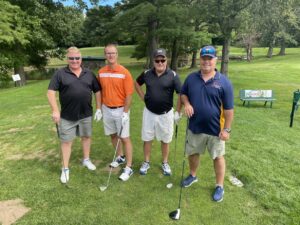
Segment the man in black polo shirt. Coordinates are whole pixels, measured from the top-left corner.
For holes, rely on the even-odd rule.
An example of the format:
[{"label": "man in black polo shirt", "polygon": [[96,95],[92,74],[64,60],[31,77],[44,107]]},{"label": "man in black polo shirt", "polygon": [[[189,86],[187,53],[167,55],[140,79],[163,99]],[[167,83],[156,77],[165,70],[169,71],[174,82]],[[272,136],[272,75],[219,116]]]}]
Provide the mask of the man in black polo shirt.
[{"label": "man in black polo shirt", "polygon": [[[102,116],[100,108],[101,102],[100,87],[98,81],[91,71],[81,67],[81,54],[78,48],[74,47],[70,47],[67,51],[67,56],[68,66],[58,70],[52,78],[49,85],[47,94],[48,100],[52,110],[52,118],[55,123],[58,124],[61,143],[62,159],[62,170],[60,179],[62,183],[67,183],[69,179],[69,159],[70,159],[72,143],[75,136],[80,136],[83,149],[83,159],[82,164],[90,170],[95,170],[96,168],[89,158],[91,141],[92,127],[92,92],[95,92],[97,110],[95,114],[95,120],[99,121]],[[56,91],[59,91],[59,99],[61,108],[60,112],[56,99]]]},{"label": "man in black polo shirt", "polygon": [[[167,58],[165,49],[157,49],[154,53],[154,68],[143,72],[136,80],[135,85],[136,90],[142,101],[145,101],[145,107],[143,113],[142,138],[144,142],[144,161],[140,169],[140,174],[145,175],[150,167],[150,156],[152,144],[154,137],[161,142],[162,158],[163,158],[162,165],[163,175],[171,175],[171,169],[168,163],[169,148],[169,144],[172,140],[173,132],[173,122],[178,123],[180,119],[180,114],[181,106],[180,97],[178,96],[176,112],[173,114],[173,95],[175,90],[178,95],[180,93],[181,85],[179,77],[176,73],[167,67]],[[146,86],[146,92],[145,94],[141,87],[144,83]]]}]

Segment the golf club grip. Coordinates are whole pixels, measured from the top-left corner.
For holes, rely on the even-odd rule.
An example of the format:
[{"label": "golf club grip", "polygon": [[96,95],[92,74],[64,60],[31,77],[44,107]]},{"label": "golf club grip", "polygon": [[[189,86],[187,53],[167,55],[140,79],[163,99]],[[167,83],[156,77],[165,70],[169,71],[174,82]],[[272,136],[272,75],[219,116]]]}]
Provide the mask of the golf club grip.
[{"label": "golf club grip", "polygon": [[176,123],[175,130],[175,138],[177,138],[178,130],[178,125]]},{"label": "golf club grip", "polygon": [[60,134],[58,124],[56,123],[55,122],[57,134],[58,138],[60,138]]}]

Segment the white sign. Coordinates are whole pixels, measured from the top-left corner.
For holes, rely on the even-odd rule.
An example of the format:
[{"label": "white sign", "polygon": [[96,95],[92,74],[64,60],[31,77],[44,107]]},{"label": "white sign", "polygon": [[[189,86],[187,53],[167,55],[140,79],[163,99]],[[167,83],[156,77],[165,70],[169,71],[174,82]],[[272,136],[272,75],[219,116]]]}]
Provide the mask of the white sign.
[{"label": "white sign", "polygon": [[13,82],[14,81],[17,82],[15,81],[20,81],[21,79],[19,74],[14,74],[16,75],[12,75]]},{"label": "white sign", "polygon": [[272,90],[245,90],[245,97],[253,97],[253,98],[257,97],[261,97],[268,98],[272,97]]}]

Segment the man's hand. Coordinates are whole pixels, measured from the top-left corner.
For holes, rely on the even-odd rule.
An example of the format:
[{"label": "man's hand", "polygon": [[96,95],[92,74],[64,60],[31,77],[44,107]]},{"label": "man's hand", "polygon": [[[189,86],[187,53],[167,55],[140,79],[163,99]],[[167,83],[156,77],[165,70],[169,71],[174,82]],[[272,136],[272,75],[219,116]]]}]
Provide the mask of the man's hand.
[{"label": "man's hand", "polygon": [[102,118],[102,114],[101,109],[97,109],[94,116],[94,120],[97,122],[99,122]]},{"label": "man's hand", "polygon": [[128,121],[129,121],[129,117],[128,113],[124,112],[123,111],[122,120],[122,126],[125,126]]},{"label": "man's hand", "polygon": [[182,114],[177,112],[178,111],[175,111],[174,116],[174,121],[176,125],[178,125],[182,116]]},{"label": "man's hand", "polygon": [[60,121],[60,112],[58,111],[53,111],[52,114],[52,119],[54,123],[59,123]]},{"label": "man's hand", "polygon": [[185,104],[184,107],[185,114],[189,117],[188,118],[192,117],[194,113],[194,111],[193,107],[189,104]]}]

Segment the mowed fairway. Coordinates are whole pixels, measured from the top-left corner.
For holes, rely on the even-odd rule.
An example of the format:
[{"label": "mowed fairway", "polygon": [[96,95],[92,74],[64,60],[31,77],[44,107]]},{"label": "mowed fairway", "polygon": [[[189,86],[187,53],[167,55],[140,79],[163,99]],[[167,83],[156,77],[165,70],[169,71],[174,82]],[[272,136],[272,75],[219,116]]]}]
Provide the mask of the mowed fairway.
[{"label": "mowed fairway", "polygon": [[[143,105],[135,92],[131,109],[131,135],[134,148],[134,174],[127,183],[118,180],[119,173],[113,173],[107,191],[101,192],[98,186],[106,184],[108,173],[107,166],[112,159],[114,151],[109,138],[104,135],[102,122],[93,124],[93,139],[91,157],[97,166],[97,171],[91,172],[81,166],[80,162],[82,155],[79,139],[74,142],[70,168],[70,190],[59,183],[60,165],[59,144],[46,97],[46,93],[49,81],[31,81],[25,87],[0,90],[0,201],[21,198],[27,207],[32,209],[16,223],[19,224],[88,224],[111,225],[164,225],[171,224],[194,225],[248,225],[272,225],[299,224],[300,218],[300,110],[296,112],[293,129],[289,127],[289,123],[293,92],[300,87],[300,49],[287,49],[287,56],[274,56],[271,60],[264,57],[268,49],[254,49],[255,60],[250,63],[244,61],[230,62],[229,69],[229,77],[234,85],[235,95],[235,118],[232,129],[231,140],[227,143],[226,154],[227,165],[224,201],[217,204],[210,199],[214,186],[214,173],[211,161],[207,153],[202,159],[198,174],[199,182],[183,190],[181,209],[181,219],[175,222],[169,219],[168,213],[176,209],[178,203],[186,124],[185,117],[180,121],[176,157],[174,161],[174,152],[175,140],[172,144],[169,161],[174,174],[170,177],[164,177],[160,170],[161,160],[160,143],[154,142],[151,160],[151,168],[146,176],[139,175],[138,171],[143,159],[143,145],[140,137]],[[250,107],[243,107],[238,95],[240,89],[274,89],[276,100],[272,108],[263,107],[263,102],[253,102]],[[143,62],[129,58],[133,48],[132,46],[120,47],[120,60],[132,73],[135,78],[143,69]],[[238,177],[244,184],[243,188],[233,186],[228,179],[232,174]],[[83,49],[84,55],[102,55],[103,48]],[[190,69],[183,69],[178,71],[183,82]],[[234,54],[243,54],[242,49],[232,48]],[[175,185],[167,190],[166,185],[171,182]],[[188,175],[187,162],[184,176]],[[61,64],[52,60],[52,64]]]}]

